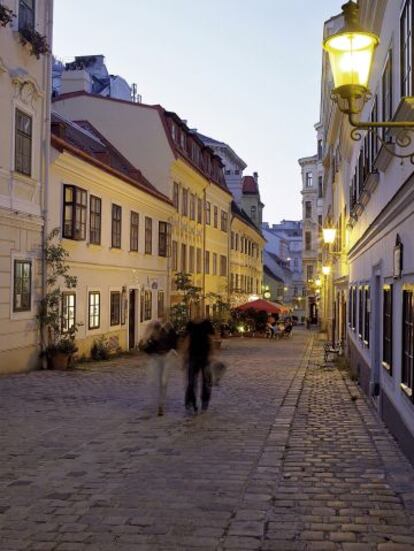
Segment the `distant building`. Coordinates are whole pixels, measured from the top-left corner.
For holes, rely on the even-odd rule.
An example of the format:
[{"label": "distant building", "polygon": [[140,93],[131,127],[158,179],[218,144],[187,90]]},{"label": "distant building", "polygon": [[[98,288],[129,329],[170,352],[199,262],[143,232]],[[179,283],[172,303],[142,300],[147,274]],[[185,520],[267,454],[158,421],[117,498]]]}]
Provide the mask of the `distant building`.
[{"label": "distant building", "polygon": [[320,308],[319,300],[320,296],[320,290],[315,283],[319,278],[321,270],[321,246],[323,211],[323,170],[321,152],[319,149],[317,154],[309,157],[302,157],[298,162],[301,167],[302,183],[303,239],[303,272],[307,287],[307,295],[306,304],[307,316],[311,323],[315,324],[319,322]]},{"label": "distant building", "polygon": [[[305,315],[304,306],[306,291],[306,286],[303,279],[302,260],[302,221],[282,220],[280,224],[274,224],[270,226],[268,223],[262,223],[262,229],[263,235],[266,240],[265,253],[265,267],[264,271],[265,275],[265,285],[273,286],[277,288],[277,283],[271,280],[270,271],[279,277],[283,280],[283,295],[280,294],[280,287],[277,295],[271,297],[277,300],[283,300],[284,304],[289,304],[300,319]],[[276,268],[275,262],[279,265],[279,269]]]},{"label": "distant building", "polygon": [[76,56],[73,62],[64,63],[56,59],[53,63],[52,78],[53,96],[57,96],[61,94],[82,90],[88,93],[140,103],[142,102],[142,97],[137,93],[136,84],[129,85],[125,79],[118,75],[109,74],[105,63],[105,59],[103,55],[90,55],[86,56]]}]

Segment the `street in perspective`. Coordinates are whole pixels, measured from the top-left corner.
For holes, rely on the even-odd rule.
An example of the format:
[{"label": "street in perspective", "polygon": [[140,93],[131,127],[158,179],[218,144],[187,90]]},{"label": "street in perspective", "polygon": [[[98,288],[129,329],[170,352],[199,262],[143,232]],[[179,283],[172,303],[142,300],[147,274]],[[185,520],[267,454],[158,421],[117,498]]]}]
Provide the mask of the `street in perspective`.
[{"label": "street in perspective", "polygon": [[322,0],[281,2],[273,0],[87,0],[0,0],[0,551],[414,551],[414,0]]}]

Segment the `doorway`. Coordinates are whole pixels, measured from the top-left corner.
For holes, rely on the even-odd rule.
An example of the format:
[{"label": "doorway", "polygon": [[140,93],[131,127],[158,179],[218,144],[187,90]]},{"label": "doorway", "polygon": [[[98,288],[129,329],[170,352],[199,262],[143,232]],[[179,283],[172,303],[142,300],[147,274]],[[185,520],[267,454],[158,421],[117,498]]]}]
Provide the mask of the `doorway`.
[{"label": "doorway", "polygon": [[129,349],[135,348],[136,344],[136,290],[132,288],[129,292]]}]

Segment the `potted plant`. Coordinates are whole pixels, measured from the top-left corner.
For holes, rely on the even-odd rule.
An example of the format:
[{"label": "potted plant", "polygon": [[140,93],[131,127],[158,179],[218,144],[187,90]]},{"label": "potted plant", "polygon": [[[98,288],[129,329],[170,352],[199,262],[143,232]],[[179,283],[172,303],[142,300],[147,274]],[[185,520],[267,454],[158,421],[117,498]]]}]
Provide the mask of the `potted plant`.
[{"label": "potted plant", "polygon": [[198,307],[201,300],[200,292],[201,288],[193,285],[191,279],[191,274],[180,272],[175,275],[175,280],[174,280],[176,289],[181,292],[182,300],[170,308],[170,320],[179,335],[183,335],[187,324],[191,316],[192,307]]},{"label": "potted plant", "polygon": [[9,24],[10,24],[15,16],[14,12],[9,8],[8,7],[1,4],[0,5],[0,26],[6,27],[5,26]]},{"label": "potted plant", "polygon": [[77,350],[75,343],[75,336],[80,324],[74,323],[65,331],[63,330],[61,309],[62,295],[60,284],[63,283],[67,289],[74,289],[77,285],[77,278],[69,274],[70,268],[67,263],[68,253],[59,241],[59,229],[55,228],[49,234],[43,251],[46,264],[46,293],[41,300],[37,317],[42,335],[42,349],[41,354],[47,361],[47,367],[54,369],[66,369],[70,364],[73,355]]},{"label": "potted plant", "polygon": [[20,41],[22,45],[30,44],[31,50],[29,54],[35,56],[38,60],[41,55],[49,53],[50,51],[46,36],[42,35],[37,31],[31,28],[27,27],[19,30],[20,34]]}]

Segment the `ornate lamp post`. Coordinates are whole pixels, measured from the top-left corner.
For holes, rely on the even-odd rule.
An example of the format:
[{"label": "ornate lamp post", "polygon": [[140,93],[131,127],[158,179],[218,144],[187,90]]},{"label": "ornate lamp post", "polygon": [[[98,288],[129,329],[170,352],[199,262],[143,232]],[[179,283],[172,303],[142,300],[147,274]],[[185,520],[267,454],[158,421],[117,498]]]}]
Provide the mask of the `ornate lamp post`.
[{"label": "ornate lamp post", "polygon": [[[359,121],[358,117],[367,101],[372,97],[368,85],[375,50],[379,43],[379,37],[375,34],[367,31],[359,23],[359,6],[350,0],[342,6],[345,23],[342,29],[324,40],[323,47],[328,54],[335,87],[331,92],[331,99],[337,104],[340,111],[348,116],[349,123],[354,127],[351,133],[351,138],[356,141],[362,140],[361,129],[372,133],[392,155],[401,158],[409,158],[414,165],[414,152],[403,154],[396,153],[393,148],[389,148],[381,136],[375,131],[379,128],[400,129],[395,138],[397,146],[405,148],[411,145],[413,139],[406,133],[414,131],[414,121]],[[414,97],[404,99],[414,101]]]}]

